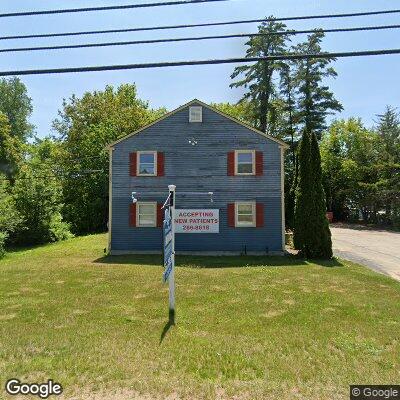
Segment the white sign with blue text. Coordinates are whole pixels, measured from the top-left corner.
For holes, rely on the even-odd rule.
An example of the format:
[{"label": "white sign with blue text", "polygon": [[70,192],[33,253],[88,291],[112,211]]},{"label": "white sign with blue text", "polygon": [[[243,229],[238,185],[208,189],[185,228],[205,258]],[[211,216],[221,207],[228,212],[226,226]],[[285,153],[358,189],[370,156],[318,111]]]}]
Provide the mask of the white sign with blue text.
[{"label": "white sign with blue text", "polygon": [[173,260],[172,256],[173,252],[173,243],[172,238],[173,240],[172,225],[172,220],[170,216],[169,210],[165,210],[165,218],[163,223],[164,249],[164,264],[165,270],[163,274],[163,279],[164,283],[167,281],[172,270],[173,266]]}]

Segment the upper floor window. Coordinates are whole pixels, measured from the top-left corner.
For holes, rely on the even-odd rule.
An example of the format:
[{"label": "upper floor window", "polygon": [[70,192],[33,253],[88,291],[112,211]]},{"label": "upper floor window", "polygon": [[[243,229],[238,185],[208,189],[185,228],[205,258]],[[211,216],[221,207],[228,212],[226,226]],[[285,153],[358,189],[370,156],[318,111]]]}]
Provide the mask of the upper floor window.
[{"label": "upper floor window", "polygon": [[157,152],[153,151],[141,151],[137,153],[137,161],[138,165],[137,166],[138,176],[156,176],[157,174]]},{"label": "upper floor window", "polygon": [[137,216],[136,227],[157,227],[157,203],[153,202],[137,202]]},{"label": "upper floor window", "polygon": [[193,106],[189,107],[189,122],[191,123],[198,122],[196,123],[201,123],[202,121],[202,107],[200,106]]},{"label": "upper floor window", "polygon": [[236,150],[235,153],[235,175],[255,175],[255,151],[251,150]]}]

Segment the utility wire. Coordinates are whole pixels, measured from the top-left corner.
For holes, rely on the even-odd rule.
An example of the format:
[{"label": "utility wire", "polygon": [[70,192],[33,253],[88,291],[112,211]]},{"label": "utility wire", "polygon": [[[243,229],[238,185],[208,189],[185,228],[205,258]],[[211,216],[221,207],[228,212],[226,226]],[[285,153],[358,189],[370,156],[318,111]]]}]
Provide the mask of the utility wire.
[{"label": "utility wire", "polygon": [[122,70],[145,69],[172,67],[190,66],[199,65],[213,65],[222,64],[243,63],[265,61],[293,60],[310,59],[325,59],[351,57],[387,55],[400,54],[400,48],[396,49],[390,49],[344,52],[337,52],[313,54],[282,54],[264,57],[235,58],[227,59],[201,60],[166,62],[130,64],[80,67],[56,68],[24,70],[0,71],[0,76],[13,76],[32,75],[55,74],[73,73]]},{"label": "utility wire", "polygon": [[124,5],[92,7],[80,8],[61,9],[55,10],[48,10],[30,11],[6,13],[0,14],[0,18],[15,17],[29,16],[46,15],[54,14],[75,13],[88,12],[99,11],[122,10],[140,8],[158,7],[163,6],[186,5],[204,3],[213,2],[228,1],[230,0],[180,0],[176,1],[169,1],[149,3]]},{"label": "utility wire", "polygon": [[145,44],[167,43],[176,42],[196,41],[222,39],[236,38],[259,37],[273,35],[277,35],[281,36],[313,33],[317,31],[326,33],[349,32],[374,30],[393,29],[399,29],[400,25],[386,25],[384,26],[356,27],[352,28],[323,29],[303,30],[293,30],[265,33],[235,34],[193,37],[171,38],[127,41],[91,43],[67,45],[45,46],[6,48],[0,49],[0,53],[13,52],[38,51],[51,50],[72,49],[87,48],[102,47],[119,46]]},{"label": "utility wire", "polygon": [[56,37],[74,36],[99,34],[120,33],[161,30],[176,29],[180,29],[200,27],[220,26],[231,25],[254,23],[278,21],[308,20],[313,19],[325,19],[349,17],[354,17],[376,15],[400,13],[400,9],[396,9],[392,10],[386,10],[365,12],[346,14],[329,14],[317,15],[299,16],[275,18],[269,18],[245,20],[193,24],[177,25],[159,26],[132,28],[118,29],[71,32],[34,34],[24,35],[18,35],[0,36],[0,40],[21,39],[37,38]]}]

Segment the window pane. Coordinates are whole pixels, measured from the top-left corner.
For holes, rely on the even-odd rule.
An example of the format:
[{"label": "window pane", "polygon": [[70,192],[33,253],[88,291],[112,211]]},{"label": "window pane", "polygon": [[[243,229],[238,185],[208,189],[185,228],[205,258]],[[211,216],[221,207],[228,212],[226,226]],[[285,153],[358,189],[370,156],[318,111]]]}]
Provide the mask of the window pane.
[{"label": "window pane", "polygon": [[251,152],[247,153],[238,153],[237,156],[238,163],[252,163],[252,159],[253,153]]},{"label": "window pane", "polygon": [[141,215],[143,214],[139,215],[139,225],[154,225],[155,222],[154,215]]},{"label": "window pane", "polygon": [[238,204],[238,214],[252,214],[252,212],[253,208],[251,204]]},{"label": "window pane", "polygon": [[139,167],[139,174],[153,174],[155,173],[154,164],[141,163]]},{"label": "window pane", "polygon": [[246,222],[251,223],[253,222],[253,216],[251,215],[238,215],[238,222],[242,223]]},{"label": "window pane", "polygon": [[154,213],[154,206],[150,204],[140,204],[139,207],[139,214],[148,214],[153,215]]},{"label": "window pane", "polygon": [[154,154],[140,154],[140,163],[149,163],[154,164]]},{"label": "window pane", "polygon": [[144,153],[146,154],[140,154],[139,165],[139,174],[147,174],[154,175],[155,173],[155,165],[154,154],[148,154]]},{"label": "window pane", "polygon": [[253,165],[252,163],[250,164],[238,164],[237,171],[239,173],[252,173],[253,171]]}]

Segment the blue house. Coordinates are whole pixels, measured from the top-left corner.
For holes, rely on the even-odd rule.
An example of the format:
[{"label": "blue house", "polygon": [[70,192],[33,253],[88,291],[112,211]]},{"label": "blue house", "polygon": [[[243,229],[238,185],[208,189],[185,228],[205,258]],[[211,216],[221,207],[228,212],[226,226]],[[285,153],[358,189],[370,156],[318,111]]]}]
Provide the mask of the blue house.
[{"label": "blue house", "polygon": [[162,249],[162,227],[163,212],[161,208],[168,195],[168,185],[176,185],[176,253],[237,253],[282,253],[285,245],[284,194],[284,152],[287,147],[285,143],[245,124],[198,100],[193,100],[145,127],[109,145],[110,159],[109,250],[111,254],[142,253],[160,253]]}]

